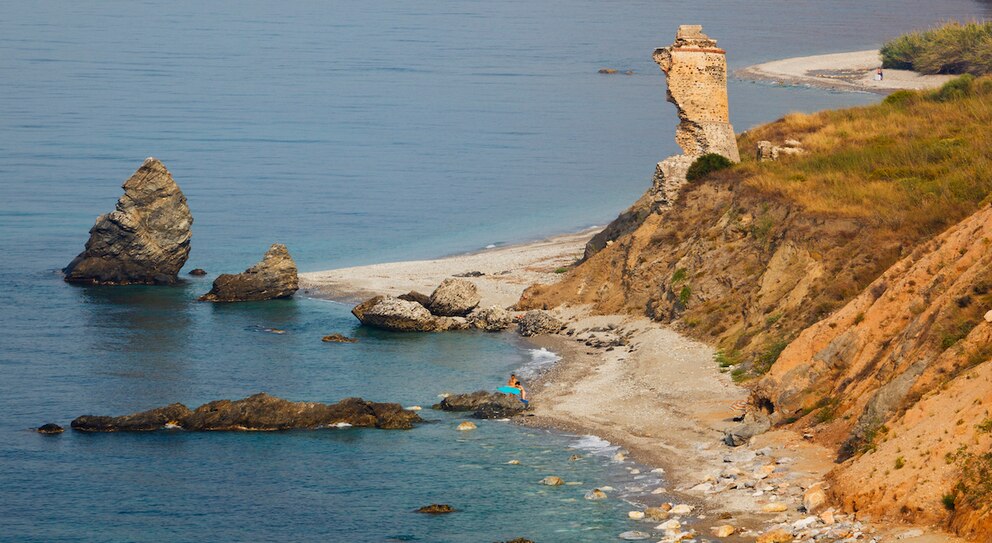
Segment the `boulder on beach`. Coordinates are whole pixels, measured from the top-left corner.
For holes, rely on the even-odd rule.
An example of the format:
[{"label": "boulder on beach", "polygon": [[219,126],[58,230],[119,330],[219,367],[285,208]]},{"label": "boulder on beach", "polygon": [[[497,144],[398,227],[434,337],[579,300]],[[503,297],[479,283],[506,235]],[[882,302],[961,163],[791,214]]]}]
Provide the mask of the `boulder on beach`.
[{"label": "boulder on beach", "polygon": [[392,331],[407,332],[437,332],[455,329],[465,329],[468,325],[464,320],[450,317],[439,317],[432,315],[422,304],[390,296],[375,296],[353,308],[352,314],[364,325]]},{"label": "boulder on beach", "polygon": [[64,428],[57,424],[51,423],[46,423],[36,429],[37,432],[41,434],[50,435],[60,434],[64,432]]},{"label": "boulder on beach", "polygon": [[398,296],[399,299],[418,303],[426,308],[430,302],[430,296],[417,291],[412,291]]},{"label": "boulder on beach", "polygon": [[496,332],[503,331],[511,327],[513,323],[513,316],[507,309],[494,305],[486,308],[477,308],[467,315],[467,322],[471,328],[479,329],[490,332]]},{"label": "boulder on beach", "polygon": [[456,317],[463,317],[469,314],[481,301],[481,297],[475,284],[465,279],[455,278],[446,278],[432,293],[426,306],[431,313],[437,316]]},{"label": "boulder on beach", "polygon": [[434,408],[446,411],[472,411],[474,417],[484,419],[509,418],[523,411],[525,406],[516,395],[485,391],[480,390],[472,393],[452,394],[443,399],[440,403],[435,405]]},{"label": "boulder on beach", "polygon": [[267,431],[297,429],[312,429],[339,426],[372,427],[386,429],[408,429],[422,420],[416,413],[404,409],[400,404],[368,402],[359,398],[349,398],[334,404],[311,402],[293,402],[261,393],[237,401],[220,400],[207,403],[193,411],[179,403],[129,415],[115,417],[86,415],[77,418],[70,423],[73,430],[91,432],[137,431],[156,431],[167,427],[195,431]]},{"label": "boulder on beach", "polygon": [[298,277],[297,268],[285,245],[273,244],[266,252],[262,260],[240,274],[222,274],[215,279],[211,291],[199,298],[200,301],[223,302],[258,301],[291,297],[298,289]]},{"label": "boulder on beach", "polygon": [[83,251],[63,269],[65,281],[72,283],[104,285],[153,284],[173,284],[188,257],[190,249],[192,217],[184,195],[164,165],[156,158],[148,158],[122,186],[124,193],[118,201],[115,210],[97,218]]},{"label": "boulder on beach", "polygon": [[531,336],[543,334],[551,334],[559,332],[565,325],[550,313],[542,310],[530,310],[521,318],[518,324],[518,332],[523,336]]}]

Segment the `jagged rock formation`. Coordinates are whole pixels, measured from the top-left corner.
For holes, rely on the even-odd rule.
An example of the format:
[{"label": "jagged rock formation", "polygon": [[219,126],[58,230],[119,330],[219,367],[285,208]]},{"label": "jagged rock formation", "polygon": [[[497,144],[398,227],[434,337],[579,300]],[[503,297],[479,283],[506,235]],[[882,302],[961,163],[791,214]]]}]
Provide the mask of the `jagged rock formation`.
[{"label": "jagged rock formation", "polygon": [[701,25],[681,25],[678,30],[674,43],[670,46],[656,49],[653,57],[666,75],[667,87],[667,100],[676,106],[680,122],[676,129],[676,141],[685,154],[668,157],[657,164],[651,187],[638,201],[587,243],[583,260],[587,259],[604,248],[609,243],[637,229],[649,215],[671,208],[686,182],[686,172],[697,157],[709,153],[720,154],[735,162],[741,161],[736,140],[729,118],[725,51],[716,47],[716,41],[703,34]]},{"label": "jagged rock formation", "polygon": [[480,390],[472,393],[454,394],[445,398],[433,408],[448,411],[473,411],[474,418],[489,419],[511,417],[523,411],[525,406],[518,396],[514,395]]},{"label": "jagged rock formation", "polygon": [[122,186],[125,192],[117,202],[115,211],[98,217],[83,251],[64,268],[65,281],[72,283],[107,285],[150,284],[171,284],[176,282],[178,273],[188,258],[190,247],[192,218],[184,195],[164,165],[156,158],[148,158]]},{"label": "jagged rock formation", "polygon": [[362,324],[391,331],[410,332],[438,332],[455,329],[466,329],[468,326],[465,319],[454,317],[439,317],[431,314],[425,307],[418,303],[390,296],[375,296],[353,308],[352,313]]},{"label": "jagged rock formation", "polygon": [[143,412],[117,417],[86,415],[77,418],[70,423],[73,430],[88,432],[150,431],[166,429],[182,429],[192,431],[271,431],[295,429],[314,429],[339,426],[372,427],[386,429],[408,429],[422,420],[416,413],[403,409],[400,404],[368,402],[359,398],[349,398],[334,404],[311,402],[293,402],[261,393],[237,401],[221,400],[211,402],[192,410],[181,404],[177,403]]},{"label": "jagged rock formation", "polygon": [[480,303],[481,297],[475,284],[468,280],[456,278],[447,278],[433,291],[426,307],[433,315],[445,317],[464,317]]},{"label": "jagged rock formation", "polygon": [[223,302],[256,301],[290,297],[298,290],[298,275],[296,265],[284,244],[272,244],[261,261],[240,274],[222,274],[214,280],[211,291],[200,297],[200,301]]}]

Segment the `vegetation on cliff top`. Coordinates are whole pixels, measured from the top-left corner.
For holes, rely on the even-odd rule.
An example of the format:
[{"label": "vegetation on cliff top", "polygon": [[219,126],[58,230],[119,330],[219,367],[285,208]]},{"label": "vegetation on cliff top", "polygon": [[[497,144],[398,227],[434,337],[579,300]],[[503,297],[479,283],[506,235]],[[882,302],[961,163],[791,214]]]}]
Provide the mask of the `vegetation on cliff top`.
[{"label": "vegetation on cliff top", "polygon": [[881,49],[883,67],[887,68],[912,70],[926,74],[962,74],[983,75],[992,74],[992,22],[970,22],[965,24],[951,22],[941,26],[900,36],[885,43]]}]

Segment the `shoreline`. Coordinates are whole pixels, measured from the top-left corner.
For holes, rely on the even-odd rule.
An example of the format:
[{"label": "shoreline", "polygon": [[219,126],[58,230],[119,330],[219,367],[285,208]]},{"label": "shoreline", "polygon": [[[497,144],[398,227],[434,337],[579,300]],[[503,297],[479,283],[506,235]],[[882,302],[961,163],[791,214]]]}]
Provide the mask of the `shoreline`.
[{"label": "shoreline", "polygon": [[882,65],[878,50],[859,51],[788,58],[749,66],[735,71],[733,75],[746,80],[770,82],[781,85],[803,85],[815,88],[853,92],[867,92],[879,94],[887,94],[900,90],[916,90],[937,88],[957,76],[949,75],[925,75],[906,70],[885,69],[883,81],[874,81],[875,70]]},{"label": "shoreline", "polygon": [[577,232],[559,235],[535,241],[498,247],[433,259],[384,263],[303,273],[299,274],[300,290],[304,295],[348,303],[358,303],[378,294],[399,295],[415,290],[429,295],[443,279],[454,276],[467,278],[476,284],[482,299],[480,307],[496,305],[503,307],[514,305],[525,288],[536,283],[544,284],[557,281],[560,273],[574,265],[583,255],[585,245],[602,227],[594,227]]},{"label": "shoreline", "polygon": [[[665,489],[646,506],[659,506],[666,496],[694,506],[697,512],[682,517],[688,528],[698,528],[700,537],[711,537],[710,528],[731,523],[738,531],[720,541],[749,542],[766,530],[789,527],[812,518],[802,507],[804,491],[820,481],[833,465],[834,453],[789,430],[774,430],[756,435],[745,445],[731,448],[722,442],[723,432],[736,425],[733,404],[747,398],[749,392],[722,372],[713,359],[714,349],[647,318],[628,315],[591,315],[583,308],[555,309],[567,324],[562,333],[524,338],[525,344],[554,352],[560,359],[527,384],[532,401],[530,415],[513,419],[520,425],[579,435],[593,435],[623,448],[639,464],[664,471]],[[555,282],[562,276],[554,270],[575,263],[595,229],[533,242],[436,259],[379,264],[301,274],[301,290],[311,296],[348,303],[375,294],[401,294],[413,289],[429,292],[446,277],[476,271],[483,275],[465,277],[478,285],[485,304],[513,305],[526,287],[535,282]],[[865,533],[864,541],[880,537],[914,543],[963,542],[936,529],[872,523],[830,507],[825,528]],[[658,521],[645,520],[641,530],[649,532]],[[768,511],[781,503],[786,510]]]}]

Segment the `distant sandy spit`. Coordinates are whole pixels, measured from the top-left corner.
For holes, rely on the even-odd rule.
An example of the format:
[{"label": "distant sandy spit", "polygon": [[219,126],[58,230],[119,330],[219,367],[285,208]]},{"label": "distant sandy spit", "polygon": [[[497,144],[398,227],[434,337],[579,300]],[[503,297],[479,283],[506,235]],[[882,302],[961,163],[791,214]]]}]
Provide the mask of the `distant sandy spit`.
[{"label": "distant sandy spit", "polygon": [[909,89],[914,90],[938,87],[957,76],[949,75],[923,75],[912,71],[888,69],[883,70],[884,78],[880,81],[875,80],[876,70],[882,65],[879,50],[860,51],[791,58],[764,63],[741,69],[735,72],[736,76],[743,79],[773,82],[784,85],[807,85],[813,87],[837,90],[870,92],[882,94],[888,94],[897,90]]},{"label": "distant sandy spit", "polygon": [[430,260],[386,263],[299,274],[300,286],[303,294],[345,302],[358,302],[378,294],[397,295],[414,290],[429,295],[443,279],[454,276],[465,276],[478,286],[482,299],[480,307],[495,305],[506,307],[516,303],[524,289],[533,284],[551,283],[557,281],[563,268],[573,265],[583,255],[585,244],[601,228],[594,228],[586,231],[558,236],[530,243],[493,248],[471,253]]}]

